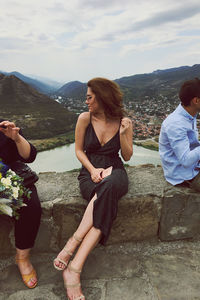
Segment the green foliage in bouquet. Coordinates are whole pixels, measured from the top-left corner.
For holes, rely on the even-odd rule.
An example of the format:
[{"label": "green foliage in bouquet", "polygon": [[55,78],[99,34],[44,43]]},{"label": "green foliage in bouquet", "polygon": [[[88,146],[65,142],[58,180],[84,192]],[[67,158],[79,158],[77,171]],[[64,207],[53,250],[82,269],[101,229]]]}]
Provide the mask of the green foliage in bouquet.
[{"label": "green foliage in bouquet", "polygon": [[[23,178],[19,177],[16,173],[9,169],[5,172],[4,176],[0,172],[0,214],[4,214],[17,219],[19,219],[19,208],[20,208],[27,205],[22,201],[24,201],[24,197],[26,197],[30,200],[31,191],[23,186]],[[1,168],[0,171],[1,172]]]}]

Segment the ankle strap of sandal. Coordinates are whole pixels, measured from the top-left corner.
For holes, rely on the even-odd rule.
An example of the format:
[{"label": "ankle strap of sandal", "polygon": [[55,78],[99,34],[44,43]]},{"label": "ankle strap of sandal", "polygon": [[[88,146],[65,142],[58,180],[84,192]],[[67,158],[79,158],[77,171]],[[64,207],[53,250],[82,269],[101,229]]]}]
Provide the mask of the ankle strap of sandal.
[{"label": "ankle strap of sandal", "polygon": [[73,237],[77,242],[81,243],[83,239],[79,237],[75,234],[74,233]]},{"label": "ankle strap of sandal", "polygon": [[73,253],[68,250],[66,246],[62,249],[70,256],[74,255],[73,254]]}]

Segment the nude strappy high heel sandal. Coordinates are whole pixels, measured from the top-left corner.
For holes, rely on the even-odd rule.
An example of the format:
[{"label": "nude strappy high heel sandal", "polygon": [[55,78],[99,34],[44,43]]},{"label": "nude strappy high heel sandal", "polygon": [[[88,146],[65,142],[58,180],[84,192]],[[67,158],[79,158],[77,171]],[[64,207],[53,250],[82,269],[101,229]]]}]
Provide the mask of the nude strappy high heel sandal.
[{"label": "nude strappy high heel sandal", "polygon": [[[56,269],[60,271],[62,271],[66,269],[68,265],[69,259],[67,262],[63,260],[58,257],[54,259],[53,264],[55,268]],[[66,245],[63,249],[66,253],[68,255],[71,257],[73,254],[74,253],[70,251],[67,247]],[[82,241],[82,238],[81,238],[74,234],[72,237],[78,242],[78,246]],[[65,266],[62,268],[56,265],[56,262],[62,263]]]},{"label": "nude strappy high heel sandal", "polygon": [[[66,289],[69,288],[73,288],[80,287],[81,285],[80,281],[79,283],[72,284],[68,284],[64,283],[64,285]],[[69,270],[73,272],[78,273],[80,274],[82,270],[78,270],[74,268],[71,266],[71,261],[68,265]],[[85,296],[83,294],[79,296],[75,298],[73,299],[75,300],[85,300]]]}]

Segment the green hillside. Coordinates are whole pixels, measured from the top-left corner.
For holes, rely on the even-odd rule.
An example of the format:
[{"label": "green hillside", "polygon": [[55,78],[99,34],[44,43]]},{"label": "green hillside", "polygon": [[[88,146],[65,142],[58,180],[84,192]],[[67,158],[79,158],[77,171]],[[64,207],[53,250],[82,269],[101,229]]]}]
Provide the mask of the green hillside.
[{"label": "green hillside", "polygon": [[71,131],[74,127],[77,118],[75,114],[70,112],[61,105],[43,94],[41,94],[33,88],[15,76],[14,75],[6,76],[0,73],[0,106],[1,104],[0,118],[11,120],[16,122],[17,125],[23,129],[23,133],[29,138],[33,139],[48,138]]},{"label": "green hillside", "polygon": [[179,89],[181,85],[184,81],[189,80],[196,77],[200,77],[200,64],[197,64],[191,67],[185,66],[177,68],[173,68],[164,70],[158,70],[148,74],[135,75],[121,78],[116,80],[116,81],[120,86],[124,94],[124,101],[139,100],[143,97],[147,96],[151,97],[155,97],[161,94],[169,99],[175,95],[177,95]]}]

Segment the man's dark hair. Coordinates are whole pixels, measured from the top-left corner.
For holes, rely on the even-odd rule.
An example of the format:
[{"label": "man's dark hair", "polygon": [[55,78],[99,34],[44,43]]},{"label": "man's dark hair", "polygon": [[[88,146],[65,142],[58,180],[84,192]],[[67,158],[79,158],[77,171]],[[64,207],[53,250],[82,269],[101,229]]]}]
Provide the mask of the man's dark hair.
[{"label": "man's dark hair", "polygon": [[195,79],[184,82],[180,89],[179,93],[179,97],[181,101],[181,103],[185,106],[189,106],[191,101],[194,97],[200,97],[200,82],[199,78],[195,78]]}]

